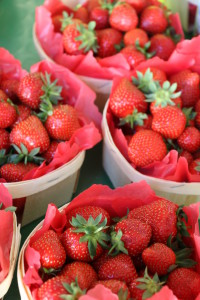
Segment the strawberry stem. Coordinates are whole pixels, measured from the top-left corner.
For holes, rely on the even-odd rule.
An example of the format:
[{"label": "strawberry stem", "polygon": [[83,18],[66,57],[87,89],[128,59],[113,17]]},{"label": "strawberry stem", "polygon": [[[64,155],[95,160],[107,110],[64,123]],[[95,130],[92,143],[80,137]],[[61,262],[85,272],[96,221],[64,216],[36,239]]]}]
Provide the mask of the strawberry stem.
[{"label": "strawberry stem", "polygon": [[86,28],[83,24],[77,25],[77,29],[80,33],[80,35],[74,39],[77,41],[81,41],[81,45],[79,46],[79,50],[83,49],[85,53],[91,50],[96,53],[98,48],[97,39],[97,38],[96,34],[94,30],[96,26],[96,22],[94,21],[90,21],[92,22],[89,22],[87,27]]},{"label": "strawberry stem", "polygon": [[86,290],[84,290],[80,289],[79,285],[78,284],[78,280],[76,276],[75,281],[70,284],[63,282],[62,283],[63,287],[65,288],[68,293],[66,294],[59,295],[59,296],[61,299],[72,300],[77,300],[83,295],[86,293]]},{"label": "strawberry stem", "polygon": [[148,118],[147,114],[138,112],[137,108],[136,110],[135,108],[133,112],[131,115],[128,115],[124,118],[120,118],[120,121],[119,125],[121,126],[127,124],[129,124],[132,129],[133,129],[135,124],[136,125],[142,126],[144,123],[144,119],[147,119]]},{"label": "strawberry stem", "polygon": [[61,31],[63,32],[67,26],[73,23],[73,19],[71,18],[73,18],[73,14],[71,14],[69,15],[65,10],[63,13],[63,18],[61,18]]},{"label": "strawberry stem", "polygon": [[149,59],[153,57],[156,53],[156,51],[151,52],[149,53],[148,51],[151,45],[151,42],[150,41],[145,44],[143,48],[141,47],[139,43],[139,39],[137,39],[135,43],[135,46],[138,51],[145,55],[146,58]]}]

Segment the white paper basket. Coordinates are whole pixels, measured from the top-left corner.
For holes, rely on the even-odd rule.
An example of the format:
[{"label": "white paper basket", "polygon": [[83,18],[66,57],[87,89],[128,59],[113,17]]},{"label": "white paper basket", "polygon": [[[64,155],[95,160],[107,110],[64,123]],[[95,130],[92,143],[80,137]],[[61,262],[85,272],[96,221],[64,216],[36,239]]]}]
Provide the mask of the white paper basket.
[{"label": "white paper basket", "polygon": [[13,236],[10,253],[10,263],[9,272],[7,276],[1,284],[0,282],[0,300],[6,294],[11,284],[13,277],[16,264],[18,255],[21,238],[20,231],[20,225],[17,226],[17,220],[16,215],[17,214],[13,213]]},{"label": "white paper basket", "polygon": [[169,181],[148,176],[144,175],[133,168],[130,164],[124,157],[115,145],[110,132],[107,121],[106,117],[108,105],[107,101],[103,114],[102,128],[103,134],[103,166],[111,181],[115,187],[123,186],[132,182],[138,182],[142,180],[146,181],[156,193],[158,195],[166,198],[180,205],[182,204],[187,205],[200,201],[200,183],[190,183]]}]

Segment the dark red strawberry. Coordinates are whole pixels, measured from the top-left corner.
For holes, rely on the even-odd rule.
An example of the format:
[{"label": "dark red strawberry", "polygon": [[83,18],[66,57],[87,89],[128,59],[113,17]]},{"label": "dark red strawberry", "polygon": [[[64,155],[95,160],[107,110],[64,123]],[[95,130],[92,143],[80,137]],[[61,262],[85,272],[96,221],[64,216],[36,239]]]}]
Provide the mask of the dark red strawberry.
[{"label": "dark red strawberry", "polygon": [[[123,281],[112,279],[108,280],[99,280],[95,282],[92,286],[93,287],[94,287],[99,284],[100,284],[109,289],[113,292],[111,293],[117,294],[119,298],[120,299],[126,300],[130,299],[130,294],[129,290],[127,286]],[[121,293],[123,295],[122,298],[120,298]]]},{"label": "dark red strawberry", "polygon": [[149,40],[147,33],[143,30],[139,28],[135,28],[125,33],[124,38],[123,38],[125,46],[127,46],[131,45],[135,46],[135,45],[138,40],[138,45],[139,43],[140,47],[144,47],[145,45]]},{"label": "dark red strawberry", "polygon": [[140,28],[141,28],[148,33],[151,34],[163,33],[166,29],[168,25],[167,19],[164,12],[162,8],[155,6],[147,6],[142,12],[140,18]]},{"label": "dark red strawberry", "polygon": [[92,265],[96,272],[98,272],[102,264],[105,262],[111,257],[108,253],[110,251],[106,250],[105,250],[102,255],[97,258],[97,259],[92,262]]},{"label": "dark red strawberry", "polygon": [[164,60],[168,60],[173,51],[175,50],[176,46],[172,39],[169,37],[168,37],[163,34],[156,34],[150,39],[151,45],[149,51],[151,52],[155,52],[155,55]]},{"label": "dark red strawberry", "polygon": [[9,149],[10,145],[9,136],[9,132],[4,129],[0,129],[0,150],[5,149],[7,151]]},{"label": "dark red strawberry", "polygon": [[8,80],[3,80],[0,85],[0,88],[6,93],[7,97],[13,101],[17,100],[18,90],[19,84],[19,80],[15,79],[6,79]]},{"label": "dark red strawberry", "polygon": [[61,14],[57,14],[52,17],[52,22],[54,27],[54,31],[57,32],[61,32],[61,30],[63,15]]},{"label": "dark red strawberry", "polygon": [[179,137],[178,137],[177,141],[179,146],[185,150],[191,153],[196,152],[200,147],[200,133],[198,129],[194,127],[187,127]]},{"label": "dark red strawberry", "polygon": [[117,53],[116,45],[120,45],[120,44],[122,40],[122,33],[117,30],[113,28],[108,28],[100,30],[99,30],[95,33],[97,33],[98,43],[98,50],[97,55],[102,58],[106,57],[111,56]]},{"label": "dark red strawberry", "polygon": [[47,162],[48,163],[49,163],[53,160],[55,152],[56,152],[59,142],[56,141],[52,141],[49,147],[46,152],[44,152],[42,156]]},{"label": "dark red strawberry", "polygon": [[95,29],[97,30],[101,29],[105,29],[105,28],[109,27],[109,14],[108,10],[104,9],[100,6],[96,6],[90,13],[90,21],[94,21],[96,22],[96,26]]},{"label": "dark red strawberry", "polygon": [[17,113],[16,109],[12,103],[11,103],[9,99],[7,100],[0,100],[0,128],[3,129],[9,127],[13,125],[17,118]]},{"label": "dark red strawberry", "polygon": [[25,166],[25,164],[20,162],[20,163],[17,164],[11,163],[4,164],[0,169],[0,178],[4,178],[7,182],[15,182],[22,181],[25,175],[31,170],[36,167],[38,167],[38,165],[28,162]]},{"label": "dark red strawberry", "polygon": [[195,106],[195,110],[196,112],[200,112],[200,99],[196,102]]}]

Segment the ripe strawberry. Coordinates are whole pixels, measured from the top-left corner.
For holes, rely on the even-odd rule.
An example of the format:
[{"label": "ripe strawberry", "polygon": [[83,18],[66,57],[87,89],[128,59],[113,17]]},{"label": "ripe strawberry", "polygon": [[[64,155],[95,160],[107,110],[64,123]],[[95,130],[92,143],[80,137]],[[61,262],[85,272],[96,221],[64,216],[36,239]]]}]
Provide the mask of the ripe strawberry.
[{"label": "ripe strawberry", "polygon": [[181,135],[185,128],[186,124],[186,118],[183,112],[178,107],[170,106],[166,106],[159,110],[153,117],[152,125],[152,129],[156,132],[160,133],[163,137],[172,139],[176,139]]},{"label": "ripe strawberry", "polygon": [[92,265],[96,272],[98,272],[102,264],[107,261],[110,257],[108,253],[108,250],[105,250],[102,255],[97,258],[97,259],[92,262]]},{"label": "ripe strawberry", "polygon": [[89,16],[87,8],[83,6],[80,7],[72,13],[74,14],[73,18],[81,20],[82,22],[87,24],[89,21]]},{"label": "ripe strawberry", "polygon": [[146,112],[148,105],[145,101],[145,97],[143,93],[134,85],[127,79],[126,78],[122,78],[117,86],[111,93],[110,98],[109,105],[113,114],[119,118],[123,118],[133,113],[134,109],[137,109],[139,113],[140,112]]},{"label": "ripe strawberry", "polygon": [[86,263],[76,261],[78,262],[73,262],[64,266],[64,267],[59,275],[69,277],[73,282],[77,278],[78,283],[79,287],[83,290],[86,289],[86,290],[90,288],[93,284],[95,282],[98,280],[97,274],[92,267],[92,266]]},{"label": "ripe strawberry", "polygon": [[197,112],[196,116],[195,117],[195,124],[198,129],[200,129],[200,112]]},{"label": "ripe strawberry", "polygon": [[168,239],[171,234],[172,238],[176,237],[177,232],[177,225],[176,227],[177,219],[176,212],[178,208],[179,207],[175,204],[165,199],[160,198],[160,199],[153,202],[149,204],[134,209],[129,213],[128,218],[135,218],[140,220],[143,222],[145,222],[151,226],[152,230],[152,241],[155,242],[162,243],[166,244]]},{"label": "ripe strawberry", "polygon": [[146,58],[144,54],[137,50],[136,50],[134,46],[130,45],[128,46],[127,46],[120,51],[124,56],[129,64],[131,69],[133,69],[138,65],[144,61],[146,60]]},{"label": "ripe strawberry", "polygon": [[101,29],[105,29],[105,28],[109,27],[109,15],[108,10],[104,9],[100,6],[96,6],[90,13],[90,21],[94,21],[96,22],[96,26],[95,29],[97,30]]},{"label": "ripe strawberry", "polygon": [[191,153],[185,150],[183,150],[180,154],[180,156],[185,157],[186,161],[187,159],[188,165],[188,166],[192,163],[193,159],[193,157]]},{"label": "ripe strawberry", "polygon": [[124,254],[118,254],[117,256],[109,258],[107,261],[102,264],[99,270],[98,275],[100,280],[104,280],[113,279],[124,281],[128,284],[137,277],[137,273],[135,268],[131,259],[128,255]]},{"label": "ripe strawberry", "polygon": [[138,13],[140,13],[147,5],[147,0],[126,0],[126,2],[132,6],[136,11]]},{"label": "ripe strawberry", "polygon": [[143,167],[157,161],[161,161],[165,156],[167,153],[167,148],[160,134],[151,130],[145,129],[140,131],[139,131],[134,134],[128,146],[128,152],[129,158],[133,164],[137,167]]},{"label": "ripe strawberry", "polygon": [[[158,105],[156,105],[156,101],[152,102],[150,105],[150,111],[152,115],[155,115],[159,110],[163,108],[162,104],[163,105],[164,105],[168,106],[166,105],[177,106],[179,108],[181,108],[182,104],[182,101],[180,97],[175,98],[177,99],[171,99],[171,103],[162,103]],[[166,101],[166,98],[165,99]]]},{"label": "ripe strawberry", "polygon": [[17,112],[14,106],[8,101],[10,100],[4,101],[6,100],[0,100],[0,128],[6,128],[12,126],[15,121],[17,117]]},{"label": "ripe strawberry", "polygon": [[[122,293],[123,297],[122,299],[126,300],[130,299],[130,294],[129,290],[127,286],[123,281],[112,279],[108,280],[99,280],[94,283],[93,283],[92,287],[94,287],[99,284],[100,284],[109,289],[113,292],[111,293],[117,294],[119,296],[120,293]],[[119,299],[121,299],[120,297]]]},{"label": "ripe strawberry", "polygon": [[109,22],[111,26],[112,27],[118,30],[127,32],[128,31],[137,27],[138,21],[138,17],[136,12],[134,8],[130,5],[126,3],[124,3],[114,6],[110,15]]},{"label": "ripe strawberry", "polygon": [[153,274],[157,273],[159,277],[160,276],[165,275],[168,273],[169,267],[175,264],[176,260],[176,256],[172,249],[161,243],[155,243],[149,247],[144,250],[142,254],[142,258],[144,262],[147,267],[149,272]]},{"label": "ripe strawberry", "polygon": [[178,268],[171,272],[168,277],[167,282],[168,287],[169,287],[178,298],[184,300],[195,300],[198,295],[199,295],[200,291],[200,274],[197,273],[190,269],[184,268]]},{"label": "ripe strawberry", "polygon": [[122,33],[117,30],[113,28],[108,28],[100,30],[99,30],[95,33],[97,33],[98,43],[99,48],[98,49],[97,55],[102,58],[106,57],[111,56],[117,53],[117,48],[116,50],[115,46],[120,44],[122,40]]},{"label": "ripe strawberry", "polygon": [[75,131],[80,127],[76,110],[73,107],[66,104],[67,105],[59,105],[54,107],[53,110],[53,114],[48,116],[46,121],[44,125],[49,135],[52,139],[61,140],[66,141],[64,140],[69,140]]},{"label": "ripe strawberry", "polygon": [[196,102],[195,106],[195,110],[196,112],[200,112],[200,99]]},{"label": "ripe strawberry", "polygon": [[144,129],[151,129],[152,123],[152,117],[151,115],[147,115],[147,117],[148,118],[144,119],[143,125],[135,125],[134,129],[135,129],[136,132]]},{"label": "ripe strawberry", "polygon": [[139,71],[143,74],[145,74],[147,70],[147,69],[151,70],[150,71],[153,75],[153,80],[155,81],[159,81],[159,82],[162,87],[162,85],[166,80],[167,82],[167,77],[164,71],[161,70],[155,67],[152,67],[148,68],[146,68]]},{"label": "ripe strawberry", "polygon": [[176,82],[177,84],[177,90],[182,92],[181,96],[183,104],[183,107],[191,107],[195,105],[199,98],[200,93],[199,92],[199,85],[200,81],[199,76],[198,74],[189,70],[185,70],[171,76],[170,78],[170,82],[172,83]]},{"label": "ripe strawberry", "polygon": [[144,223],[139,220],[135,219],[124,219],[116,224],[114,231],[111,232],[111,241],[112,247],[110,251],[111,253],[116,254],[120,253],[120,251],[131,256],[136,256],[140,254],[148,245],[150,241],[152,233],[151,227],[147,224]]},{"label": "ripe strawberry", "polygon": [[7,101],[8,96],[7,95],[1,88],[0,90],[0,101],[1,103],[3,99],[4,102]]},{"label": "ripe strawberry", "polygon": [[110,224],[110,217],[107,211],[104,209],[100,207],[94,206],[85,206],[83,207],[79,207],[75,208],[68,212],[66,216],[67,218],[66,224],[66,228],[71,227],[72,217],[76,218],[77,215],[81,215],[86,221],[88,221],[90,216],[92,216],[94,220],[95,219],[101,214],[102,216],[100,220],[100,222],[103,222],[106,218],[107,222],[107,226],[111,225]]},{"label": "ripe strawberry", "polygon": [[61,32],[61,30],[63,15],[61,14],[57,14],[53,16],[52,17],[52,22],[54,27],[54,31],[57,32]]},{"label": "ripe strawberry", "polygon": [[194,160],[193,161],[189,166],[189,172],[194,175],[200,175],[200,158],[198,158]]},{"label": "ripe strawberry", "polygon": [[149,50],[152,52],[155,52],[158,57],[164,60],[168,60],[168,59],[172,53],[175,49],[176,45],[175,44],[171,38],[166,36],[163,34],[157,34],[150,38],[151,45]]},{"label": "ripe strawberry", "polygon": [[61,268],[64,264],[66,259],[66,255],[65,250],[61,243],[57,234],[57,233],[52,230],[49,230],[45,232],[30,246],[34,249],[39,252],[41,265],[44,268],[50,269],[51,268],[56,269],[54,270]]},{"label": "ripe strawberry", "polygon": [[89,12],[90,13],[95,7],[99,7],[101,3],[100,2],[102,1],[98,0],[89,0],[88,2],[87,0],[86,6],[87,4],[87,8]]},{"label": "ripe strawberry", "polygon": [[29,152],[34,149],[39,147],[40,149],[39,153],[43,153],[44,152],[49,148],[50,144],[50,142],[48,134],[46,130],[41,122],[37,117],[32,115],[23,121],[17,124],[12,130],[10,134],[10,141],[11,143],[16,145],[20,148],[21,147],[21,143],[25,145]]},{"label": "ripe strawberry", "polygon": [[198,129],[194,127],[186,127],[182,134],[178,137],[177,141],[179,146],[185,150],[186,150],[191,153],[192,153],[198,150],[200,146],[200,133]]},{"label": "ripe strawberry", "polygon": [[13,127],[22,121],[23,121],[28,118],[31,114],[31,108],[27,106],[23,105],[18,105],[17,108],[17,118],[15,122],[12,127]]},{"label": "ripe strawberry", "polygon": [[132,260],[135,267],[137,271],[139,276],[141,276],[141,272],[142,274],[143,275],[145,267],[145,265],[142,259],[142,255],[140,253],[139,255],[132,257]]},{"label": "ripe strawberry", "polygon": [[168,25],[167,19],[164,12],[162,8],[155,6],[147,6],[142,12],[140,18],[140,25],[139,27],[145,31],[150,34],[154,34],[161,33],[165,31]]},{"label": "ripe strawberry", "polygon": [[10,145],[9,136],[9,132],[4,129],[0,129],[0,150],[5,149],[7,151],[9,149]]},{"label": "ripe strawberry", "polygon": [[29,163],[29,162],[25,165],[26,164],[19,162],[21,163],[16,164],[12,163],[8,163],[4,165],[0,168],[0,178],[4,178],[7,182],[15,182],[22,181],[25,175],[31,170],[36,167],[38,167],[37,165],[33,163]]},{"label": "ripe strawberry", "polygon": [[59,142],[55,141],[52,141],[49,147],[46,152],[44,152],[42,156],[47,162],[48,163],[50,163],[53,159],[58,146]]},{"label": "ripe strawberry", "polygon": [[133,45],[134,46],[137,40],[140,46],[140,47],[144,47],[145,45],[149,40],[147,33],[143,30],[139,28],[135,28],[125,33],[124,38],[123,38],[125,46]]},{"label": "ripe strawberry", "polygon": [[6,79],[8,80],[3,80],[0,85],[0,88],[6,93],[7,97],[13,101],[15,101],[17,98],[19,84],[19,80],[15,79]]}]

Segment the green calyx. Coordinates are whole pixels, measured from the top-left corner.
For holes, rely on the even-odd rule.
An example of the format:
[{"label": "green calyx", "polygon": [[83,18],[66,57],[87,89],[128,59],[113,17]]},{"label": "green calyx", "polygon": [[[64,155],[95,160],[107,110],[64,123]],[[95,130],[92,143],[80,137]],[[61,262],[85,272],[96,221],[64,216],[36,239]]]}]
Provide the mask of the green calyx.
[{"label": "green calyx", "polygon": [[118,293],[118,299],[121,300],[127,300],[128,293],[128,289],[124,290],[121,288],[120,289]]},{"label": "green calyx", "polygon": [[69,294],[64,294],[58,296],[62,299],[69,300],[77,300],[83,295],[86,293],[86,290],[81,290],[80,286],[79,288],[77,277],[75,280],[75,281],[70,284],[63,282],[62,283],[63,287],[65,288],[68,293]]},{"label": "green calyx", "polygon": [[174,42],[176,45],[179,41],[180,43],[181,37],[181,35],[176,33],[175,29],[173,28],[175,27],[170,26],[168,27],[167,28],[165,32],[165,35],[171,38]]},{"label": "green calyx", "polygon": [[196,162],[197,166],[195,168],[196,171],[200,171],[200,162]]},{"label": "green calyx", "polygon": [[124,118],[120,118],[120,122],[119,125],[121,126],[127,124],[129,124],[132,129],[133,129],[135,124],[136,125],[142,126],[144,124],[144,120],[148,118],[147,114],[139,112],[138,111],[137,109],[134,109],[133,113],[130,115],[128,115]]},{"label": "green calyx", "polygon": [[106,0],[101,0],[103,1],[100,1],[101,8],[104,9],[108,10],[108,11],[110,15],[115,7],[120,5],[124,3],[124,2],[117,1],[113,1],[112,3]]},{"label": "green calyx", "polygon": [[155,51],[151,52],[148,52],[151,45],[151,42],[150,41],[145,44],[144,47],[141,47],[139,43],[139,42],[138,38],[135,43],[135,46],[138,51],[145,55],[146,59],[149,59],[153,57],[156,53]]},{"label": "green calyx", "polygon": [[111,244],[112,246],[109,251],[108,254],[114,256],[120,253],[121,252],[122,252],[128,255],[128,250],[125,248],[124,243],[121,239],[123,235],[122,231],[120,230],[118,230],[118,232],[113,231],[112,233],[111,231]]},{"label": "green calyx", "polygon": [[136,71],[137,77],[132,77],[132,80],[133,84],[137,86],[139,90],[140,90],[145,94],[147,94],[151,92],[149,86],[150,85],[155,82],[156,86],[159,86],[159,82],[158,81],[154,81],[153,77],[153,73],[149,70],[151,69],[149,67],[144,74],[142,72],[138,71]]},{"label": "green calyx", "polygon": [[73,23],[73,14],[70,14],[70,15],[66,12],[64,10],[63,14],[63,18],[61,18],[61,31],[63,32],[67,26]]},{"label": "green calyx", "polygon": [[[6,211],[15,212],[17,209],[17,207],[11,206],[7,207],[3,210]],[[4,209],[3,208],[3,203],[0,203],[0,210]]]},{"label": "green calyx", "polygon": [[8,98],[7,100],[7,104],[8,103],[13,107],[14,107],[18,115],[19,115],[19,111],[17,105],[14,104],[11,99]]},{"label": "green calyx", "polygon": [[79,50],[82,50],[83,48],[84,53],[85,53],[91,50],[96,53],[98,49],[97,37],[95,32],[96,22],[94,21],[92,21],[88,23],[87,27],[82,24],[78,25],[77,24],[77,29],[80,33],[80,35],[74,39],[77,41],[80,41],[81,43],[80,47],[79,45]]},{"label": "green calyx", "polygon": [[142,296],[142,299],[144,300],[151,297],[161,289],[165,282],[160,282],[160,280],[156,272],[152,279],[148,274],[147,267],[145,270],[144,276],[145,277],[136,279],[136,280],[142,284],[135,286],[139,289],[144,290],[144,292]]},{"label": "green calyx", "polygon": [[5,149],[1,149],[0,152],[0,167],[7,163],[8,159],[8,155],[6,155],[6,150]]},{"label": "green calyx", "polygon": [[71,231],[78,233],[84,233],[84,234],[79,240],[80,244],[82,242],[87,242],[88,244],[88,248],[91,259],[95,257],[96,253],[97,243],[103,248],[106,249],[108,248],[107,243],[110,239],[109,235],[105,233],[105,230],[109,227],[105,225],[107,224],[107,219],[106,217],[101,223],[100,223],[102,216],[102,214],[98,215],[95,220],[91,215],[88,220],[87,222],[82,216],[77,214],[76,217],[72,217],[71,225],[75,228]]},{"label": "green calyx", "polygon": [[194,107],[190,107],[188,108],[184,107],[182,110],[183,113],[185,114],[187,122],[186,121],[186,126],[190,126],[189,125],[190,120],[194,120],[197,114],[198,113],[194,111],[193,108]]},{"label": "green calyx", "polygon": [[34,149],[29,153],[28,150],[22,142],[20,145],[21,148],[14,144],[12,144],[13,149],[18,153],[14,154],[10,154],[8,158],[8,162],[16,164],[22,161],[23,161],[25,165],[29,162],[32,162],[39,165],[44,161],[44,158],[37,156],[39,153],[40,149],[39,147]]}]

